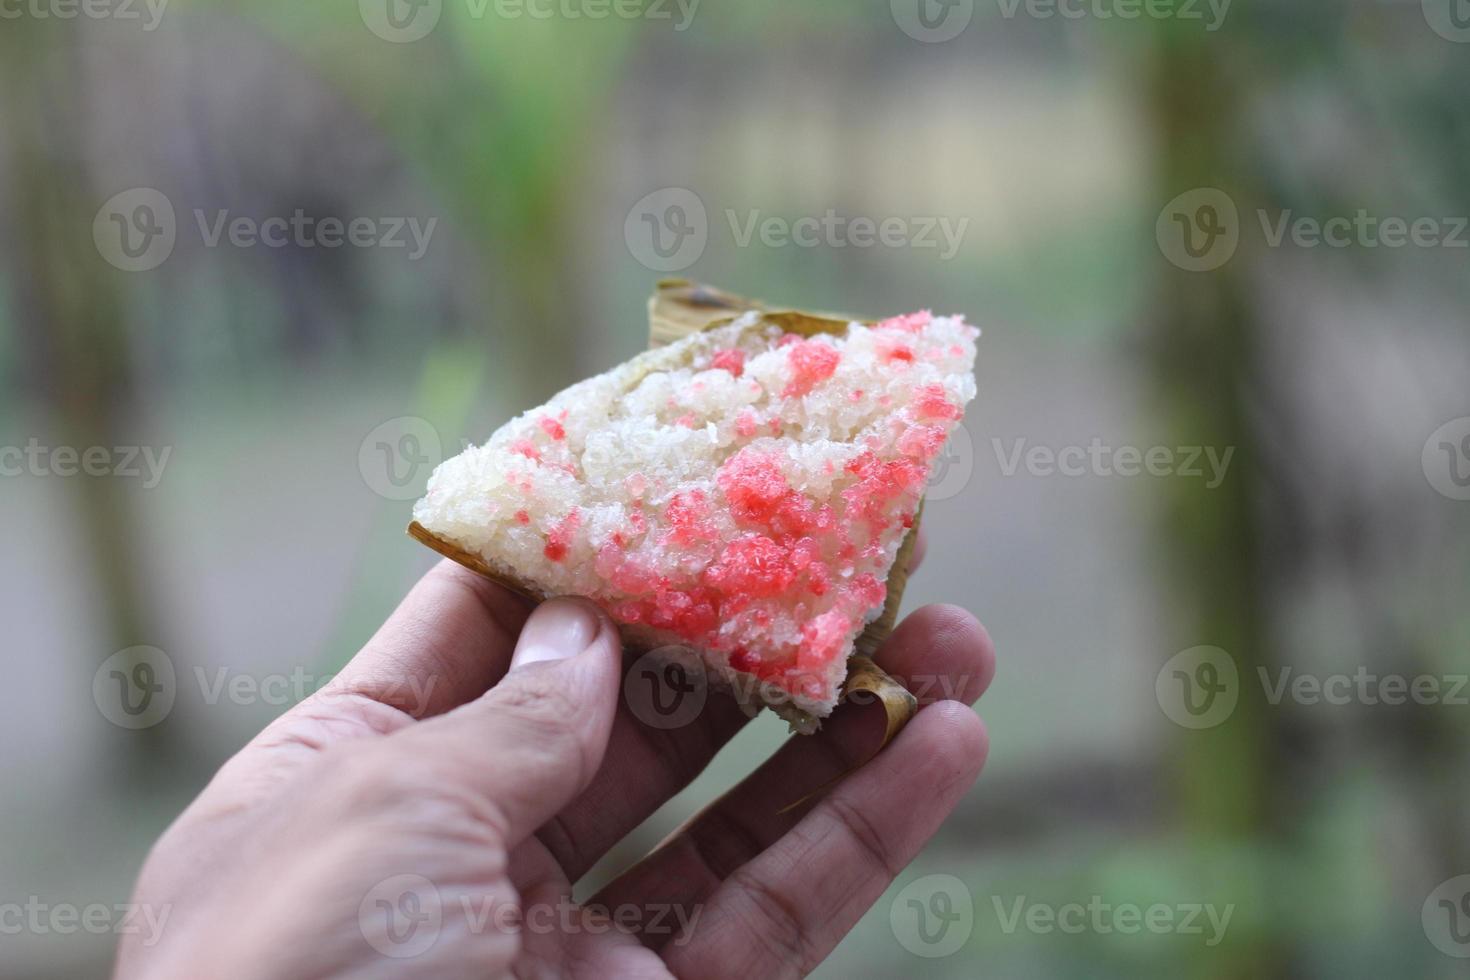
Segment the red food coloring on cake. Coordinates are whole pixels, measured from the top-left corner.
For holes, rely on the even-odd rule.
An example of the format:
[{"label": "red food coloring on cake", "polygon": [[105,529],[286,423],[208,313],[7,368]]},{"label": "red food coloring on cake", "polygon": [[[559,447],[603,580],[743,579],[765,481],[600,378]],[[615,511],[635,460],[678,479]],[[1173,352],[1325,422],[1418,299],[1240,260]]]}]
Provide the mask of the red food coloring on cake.
[{"label": "red food coloring on cake", "polygon": [[559,421],[549,416],[544,416],[538,420],[538,424],[545,433],[552,439],[556,441],[560,441],[565,439],[565,429]]},{"label": "red food coloring on cake", "polygon": [[768,530],[776,539],[832,529],[836,519],[829,508],[819,508],[789,485],[775,456],[747,447],[725,462],[717,473],[716,480],[724,494],[732,515],[738,524]]},{"label": "red food coloring on cake", "polygon": [[523,456],[539,463],[542,459],[540,452],[532,442],[528,439],[523,438],[513,441],[510,445],[510,451]]},{"label": "red food coloring on cake", "polygon": [[547,559],[556,562],[564,560],[581,519],[580,511],[574,508],[551,529],[547,536],[547,542],[542,552]]},{"label": "red food coloring on cake", "polygon": [[713,357],[711,363],[711,368],[725,370],[738,379],[743,374],[746,357],[745,352],[737,348],[719,350]]},{"label": "red food coloring on cake", "polygon": [[902,363],[912,364],[916,358],[912,348],[905,344],[884,339],[878,345],[878,357],[885,364]]},{"label": "red food coloring on cake", "polygon": [[516,522],[522,525],[528,525],[530,522],[530,518],[529,514],[525,509],[515,511],[514,518]]},{"label": "red food coloring on cake", "polygon": [[897,316],[878,323],[877,329],[884,330],[896,330],[911,333],[920,333],[932,322],[933,318],[931,311],[921,311],[913,313]]},{"label": "red food coloring on cake", "polygon": [[624,487],[630,495],[635,498],[642,498],[648,487],[647,478],[640,473],[632,473],[624,480]]},{"label": "red food coloring on cake", "polygon": [[853,402],[857,402],[861,401],[864,395],[864,391],[861,389],[855,389],[850,393],[850,398]]},{"label": "red food coloring on cake", "polygon": [[735,425],[737,435],[743,438],[752,438],[758,430],[758,422],[755,412],[749,408],[744,408],[737,414]]},{"label": "red food coloring on cake", "polygon": [[808,671],[827,665],[841,653],[853,626],[848,616],[833,608],[809,621],[802,627],[802,642],[798,652],[797,666]]},{"label": "red food coloring on cake", "polygon": [[697,425],[697,417],[692,413],[687,413],[676,420],[675,424],[690,429],[694,429]]},{"label": "red food coloring on cake", "polygon": [[912,407],[916,420],[959,420],[963,415],[963,410],[949,400],[942,385],[936,383],[923,386],[916,393]]},{"label": "red food coloring on cake", "polygon": [[928,461],[938,455],[948,438],[943,427],[936,425],[916,425],[908,428],[897,440],[897,449],[906,456]]},{"label": "red food coloring on cake", "polygon": [[864,573],[856,577],[848,588],[847,594],[857,602],[858,610],[862,612],[883,606],[887,592],[886,586],[870,573]]},{"label": "red food coloring on cake", "polygon": [[800,335],[787,332],[778,341],[776,345],[777,349],[785,348],[793,344],[800,343],[803,339]]},{"label": "red food coloring on cake", "polygon": [[671,529],[665,539],[683,545],[692,545],[704,540],[714,540],[717,536],[717,531],[711,518],[708,497],[702,489],[675,494],[666,507],[664,517]]},{"label": "red food coloring on cake", "polygon": [[706,581],[711,587],[736,601],[726,604],[729,610],[739,609],[752,599],[773,597],[786,592],[796,580],[800,567],[791,551],[766,536],[752,535],[727,544],[720,556],[718,562],[704,573]]},{"label": "red food coloring on cake", "polygon": [[792,344],[788,352],[788,363],[792,371],[792,379],[782,392],[783,397],[798,397],[809,393],[817,384],[830,378],[835,372],[842,356],[835,348],[818,340],[807,340]]},{"label": "red food coloring on cake", "polygon": [[888,526],[885,514],[891,503],[907,494],[918,494],[926,478],[926,468],[921,464],[905,459],[883,461],[873,451],[866,451],[847,464],[846,471],[858,477],[858,482],[841,493],[847,503],[849,516],[864,519],[875,535]]},{"label": "red food coloring on cake", "polygon": [[768,422],[768,430],[772,436],[779,437],[783,431],[782,423],[778,418],[772,417]]},{"label": "red food coloring on cake", "polygon": [[743,647],[737,647],[730,653],[729,664],[732,669],[745,673],[755,673],[760,666],[762,662],[758,656]]}]

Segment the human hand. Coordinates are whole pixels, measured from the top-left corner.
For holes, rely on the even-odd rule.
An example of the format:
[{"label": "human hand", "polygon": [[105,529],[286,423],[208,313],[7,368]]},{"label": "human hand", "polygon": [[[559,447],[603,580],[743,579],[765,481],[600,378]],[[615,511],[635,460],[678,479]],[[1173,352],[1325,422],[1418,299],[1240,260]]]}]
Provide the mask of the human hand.
[{"label": "human hand", "polygon": [[[693,723],[669,731],[643,725],[619,694],[623,662],[615,627],[584,600],[552,600],[534,610],[509,592],[446,561],[425,577],[362,652],[327,686],[279,718],[229,761],[152,850],[134,901],[170,910],[161,940],[150,949],[128,936],[119,952],[118,977],[181,978],[440,976],[662,977],[787,976],[807,973],[825,957],[936,830],[980,772],[988,746],[984,728],[969,706],[920,696],[925,706],[890,746],[823,795],[785,813],[783,808],[872,755],[883,727],[880,708],[847,706],[815,736],[791,738],[770,760],[586,903],[572,904],[572,886],[602,855],[696,776],[747,720],[732,699],[713,695]],[[973,616],[952,607],[924,607],[898,626],[876,659],[888,672],[966,702],[979,698],[994,672],[991,642]]]}]

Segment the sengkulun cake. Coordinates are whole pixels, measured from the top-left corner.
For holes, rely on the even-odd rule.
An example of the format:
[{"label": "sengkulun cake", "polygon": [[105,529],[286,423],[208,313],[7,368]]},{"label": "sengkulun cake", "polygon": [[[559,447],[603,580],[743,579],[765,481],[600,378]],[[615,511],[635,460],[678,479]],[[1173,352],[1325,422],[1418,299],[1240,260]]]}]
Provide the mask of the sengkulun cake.
[{"label": "sengkulun cake", "polygon": [[813,730],[838,701],[856,638],[884,610],[888,578],[916,516],[934,462],[976,391],[973,369],[979,332],[961,318],[917,313],[870,325],[852,323],[834,332],[796,335],[759,311],[752,311],[567,389],[435,471],[413,517],[430,535],[476,558],[494,576],[534,596],[577,595],[595,600],[620,626],[627,643],[646,650],[670,649],[701,658],[709,678],[750,705],[769,704],[801,730]]}]

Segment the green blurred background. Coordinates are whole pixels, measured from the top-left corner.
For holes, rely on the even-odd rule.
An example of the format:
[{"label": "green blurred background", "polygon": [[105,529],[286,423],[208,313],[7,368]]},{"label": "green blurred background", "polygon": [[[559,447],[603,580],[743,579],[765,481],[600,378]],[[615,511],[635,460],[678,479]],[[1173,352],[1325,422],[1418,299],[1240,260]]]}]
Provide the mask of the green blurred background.
[{"label": "green blurred background", "polygon": [[[714,0],[625,4],[390,0],[303,2],[109,4],[64,20],[65,0],[27,0],[0,8],[0,448],[43,447],[0,477],[0,609],[9,699],[0,720],[0,903],[124,903],[147,847],[222,761],[293,697],[209,697],[198,679],[325,678],[354,652],[431,560],[402,530],[432,463],[561,387],[629,356],[647,341],[643,299],[666,271],[785,304],[878,315],[929,307],[982,324],[979,393],[925,510],[932,550],[907,602],[955,601],[977,612],[998,642],[1001,672],[981,708],[993,736],[989,769],[951,822],[818,973],[830,977],[1463,977],[1470,950],[1466,814],[1469,705],[1454,679],[1470,671],[1470,237],[1455,216],[1470,215],[1470,6],[1464,0],[1192,3],[887,0]],[[413,247],[210,244],[197,219],[288,217],[435,222],[421,256]],[[92,689],[99,664],[142,644],[165,652],[179,676],[168,717],[136,731],[113,724]],[[107,972],[114,936],[0,929],[0,976],[68,979]],[[596,872],[637,855],[780,743],[782,726],[763,718]],[[1181,928],[1127,933],[1105,916],[1072,931],[1013,921],[1013,910],[1071,905],[1232,909],[1223,939]],[[1225,477],[1052,471],[1043,450],[1231,450]],[[953,952],[914,943],[899,892],[955,875],[974,912]],[[1361,676],[1438,680],[1437,704],[1270,694],[1279,678]],[[903,243],[864,245],[853,227],[798,243],[743,233],[751,221],[820,219],[829,214],[902,228]],[[167,450],[159,475],[71,475],[56,447]],[[1361,228],[1319,245],[1294,221],[1355,215],[1429,221],[1421,238],[1393,247]],[[1198,672],[1199,646],[1224,651],[1226,710],[1199,723],[1177,700]],[[174,212],[172,250],[119,254],[118,221],[140,234],[167,216],[139,209],[139,187],[158,192]],[[953,251],[926,226],[963,229]]]}]

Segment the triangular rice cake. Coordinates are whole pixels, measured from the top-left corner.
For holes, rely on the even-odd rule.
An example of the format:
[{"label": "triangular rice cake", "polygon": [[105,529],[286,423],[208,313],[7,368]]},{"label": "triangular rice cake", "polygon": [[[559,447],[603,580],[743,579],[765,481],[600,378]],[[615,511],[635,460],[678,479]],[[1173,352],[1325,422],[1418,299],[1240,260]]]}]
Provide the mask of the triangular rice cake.
[{"label": "triangular rice cake", "polygon": [[829,714],[838,699],[856,636],[883,610],[887,579],[919,505],[934,462],[974,393],[975,330],[960,317],[902,316],[871,326],[853,323],[842,333],[799,337],[754,312],[639,357],[605,374],[574,385],[436,470],[413,516],[430,534],[479,559],[496,576],[535,596],[578,595],[594,599],[618,622],[627,641],[645,649],[684,648],[670,659],[700,658],[711,679],[749,704],[769,703],[800,728]]}]

